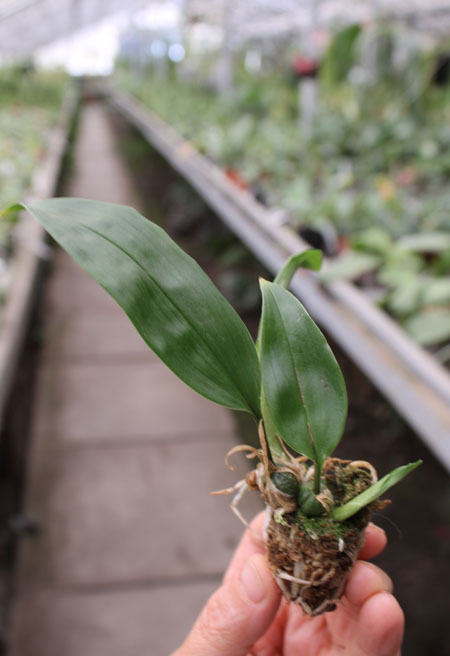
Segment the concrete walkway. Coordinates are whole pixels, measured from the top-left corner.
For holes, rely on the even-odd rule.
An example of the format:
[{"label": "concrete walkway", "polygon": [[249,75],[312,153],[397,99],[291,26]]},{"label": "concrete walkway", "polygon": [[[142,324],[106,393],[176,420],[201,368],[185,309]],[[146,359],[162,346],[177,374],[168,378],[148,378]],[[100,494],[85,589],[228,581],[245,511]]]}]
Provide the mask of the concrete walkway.
[{"label": "concrete walkway", "polygon": [[[181,642],[204,602],[217,584],[243,529],[229,509],[227,499],[210,497],[209,491],[233,484],[243,473],[243,461],[237,462],[238,471],[231,473],[224,466],[224,455],[236,442],[232,413],[203,399],[187,388],[150,352],[110,297],[63,252],[58,250],[46,294],[46,338],[42,356],[35,408],[25,510],[43,524],[40,536],[26,539],[20,549],[15,603],[13,607],[11,656],[165,656]],[[138,205],[132,183],[118,158],[104,107],[95,103],[85,106],[75,151],[75,169],[68,194],[134,205]],[[259,508],[257,498],[251,499],[249,513]]]}]

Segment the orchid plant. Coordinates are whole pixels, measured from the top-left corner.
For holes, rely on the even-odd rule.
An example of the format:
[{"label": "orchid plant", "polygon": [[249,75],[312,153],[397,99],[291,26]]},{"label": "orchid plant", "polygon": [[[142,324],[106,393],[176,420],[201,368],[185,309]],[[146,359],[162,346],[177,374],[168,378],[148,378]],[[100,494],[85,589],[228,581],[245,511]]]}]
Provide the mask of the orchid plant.
[{"label": "orchid plant", "polygon": [[[239,499],[245,489],[259,489],[271,512],[273,527],[282,531],[291,526],[318,535],[325,527],[338,537],[336,544],[337,558],[345,552],[343,535],[350,546],[353,517],[357,518],[387,490],[419,465],[420,461],[399,467],[378,480],[372,464],[361,461],[349,462],[330,457],[341,439],[347,414],[347,395],[342,373],[324,336],[298,299],[286,289],[299,266],[315,270],[321,267],[322,253],[316,250],[307,250],[288,259],[274,281],[261,280],[262,314],[256,344],[235,311],[196,262],[178,247],[162,229],[129,207],[81,199],[59,198],[14,205],[6,211],[28,210],[60,245],[117,301],[147,344],[181,380],[203,396],[226,407],[251,413],[259,425],[261,450],[248,446],[236,447],[261,461],[257,468],[235,486]],[[269,560],[277,580],[288,598],[297,601],[311,615],[330,610],[341,593],[342,581],[329,590],[329,573],[325,592],[318,594],[318,582],[304,559],[300,567],[298,544],[291,556],[293,564],[289,571],[276,560],[280,551],[279,540],[272,531],[269,535]],[[352,565],[357,552],[357,542],[347,549]],[[271,562],[270,541],[278,540]],[[292,582],[291,590],[287,590],[285,580]],[[336,485],[339,477],[346,484]]]}]

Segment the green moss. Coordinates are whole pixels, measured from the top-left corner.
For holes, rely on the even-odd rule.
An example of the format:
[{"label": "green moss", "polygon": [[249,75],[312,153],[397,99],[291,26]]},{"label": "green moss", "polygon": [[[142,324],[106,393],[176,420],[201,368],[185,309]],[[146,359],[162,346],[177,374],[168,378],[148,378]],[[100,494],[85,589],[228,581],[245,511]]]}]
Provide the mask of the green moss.
[{"label": "green moss", "polygon": [[301,530],[305,531],[308,535],[320,537],[320,536],[329,535],[338,539],[344,536],[351,526],[349,522],[335,522],[330,516],[320,517],[306,517],[301,511],[297,511],[296,516],[296,522]]},{"label": "green moss", "polygon": [[352,469],[340,466],[336,466],[332,476],[326,477],[326,483],[333,495],[337,506],[343,505],[362,492],[370,486],[372,482],[369,472],[363,469]]}]

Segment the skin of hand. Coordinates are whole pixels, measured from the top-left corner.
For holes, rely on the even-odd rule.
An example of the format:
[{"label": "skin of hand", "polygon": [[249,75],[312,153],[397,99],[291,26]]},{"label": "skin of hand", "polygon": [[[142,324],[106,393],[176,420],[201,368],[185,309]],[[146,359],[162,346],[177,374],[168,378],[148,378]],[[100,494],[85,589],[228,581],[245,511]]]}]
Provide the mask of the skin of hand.
[{"label": "skin of hand", "polygon": [[263,518],[262,514],[255,517],[250,530],[246,531],[225,574],[222,585],[210,598],[184,643],[172,656],[400,656],[404,624],[403,612],[392,594],[392,583],[386,572],[365,560],[380,553],[386,545],[386,537],[383,530],[371,524],[366,529],[364,546],[347,582],[344,595],[336,610],[314,618],[306,617],[300,607],[281,598],[280,591],[265,560],[263,542],[256,537],[262,534]]}]

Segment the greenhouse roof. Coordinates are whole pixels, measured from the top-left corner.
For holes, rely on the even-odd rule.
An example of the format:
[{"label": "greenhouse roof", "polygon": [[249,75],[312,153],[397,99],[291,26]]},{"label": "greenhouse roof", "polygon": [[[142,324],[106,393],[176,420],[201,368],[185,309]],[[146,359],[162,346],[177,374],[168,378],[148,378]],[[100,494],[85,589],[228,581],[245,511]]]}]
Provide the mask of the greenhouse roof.
[{"label": "greenhouse roof", "polygon": [[26,57],[32,54],[38,48],[70,35],[107,17],[120,12],[130,13],[149,4],[148,0],[0,0],[0,57]]},{"label": "greenhouse roof", "polygon": [[380,16],[387,17],[406,23],[413,28],[430,32],[450,32],[450,1],[434,0],[302,0],[295,2],[288,0],[275,3],[268,3],[264,0],[249,0],[234,6],[235,28],[234,32],[239,40],[255,38],[269,38],[296,32],[300,34],[312,28],[328,28],[332,26],[367,21]]},{"label": "greenhouse roof", "polygon": [[237,3],[230,0],[0,0],[0,57],[28,57],[38,48],[70,35],[107,17],[122,12],[126,17],[143,8],[158,5],[176,5],[185,14],[187,21],[193,21],[232,26],[233,39],[238,42],[260,38],[275,38],[280,35],[303,32],[314,27],[327,27],[333,24],[366,21],[378,15],[385,15],[407,22],[415,28],[447,34],[450,30],[450,0],[276,0],[243,0]]}]

